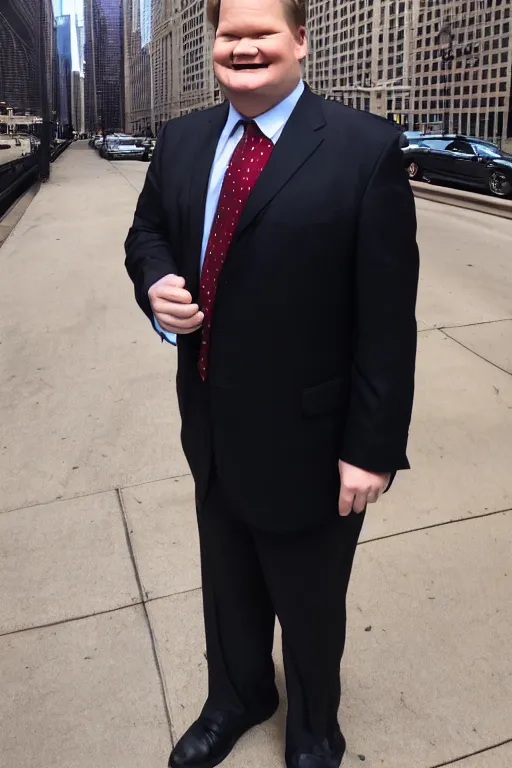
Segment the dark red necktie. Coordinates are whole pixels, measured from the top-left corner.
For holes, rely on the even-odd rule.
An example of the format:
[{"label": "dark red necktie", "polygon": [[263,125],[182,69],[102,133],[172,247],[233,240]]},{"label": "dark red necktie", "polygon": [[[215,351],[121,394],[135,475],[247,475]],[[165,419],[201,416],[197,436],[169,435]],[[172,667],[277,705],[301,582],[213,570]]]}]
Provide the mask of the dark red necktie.
[{"label": "dark red necktie", "polygon": [[211,324],[218,279],[236,229],[241,213],[256,182],[271,154],[273,147],[272,141],[265,137],[254,122],[244,123],[244,134],[234,151],[224,177],[217,209],[207,245],[200,283],[200,307],[204,314],[201,345],[198,366],[201,377],[204,381],[207,375]]}]

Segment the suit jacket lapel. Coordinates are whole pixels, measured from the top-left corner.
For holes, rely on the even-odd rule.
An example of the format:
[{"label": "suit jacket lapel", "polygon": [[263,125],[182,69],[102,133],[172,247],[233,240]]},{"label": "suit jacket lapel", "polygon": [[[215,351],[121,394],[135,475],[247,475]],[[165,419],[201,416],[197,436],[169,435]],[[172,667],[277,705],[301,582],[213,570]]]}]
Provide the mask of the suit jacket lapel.
[{"label": "suit jacket lapel", "polygon": [[191,170],[189,203],[188,207],[189,215],[188,230],[190,234],[190,242],[188,265],[188,288],[195,299],[198,295],[199,289],[199,271],[205,209],[209,179],[215,156],[217,145],[228,115],[229,105],[226,101],[215,109],[209,111],[207,127],[198,138],[198,146],[196,143],[196,156],[193,162]]},{"label": "suit jacket lapel", "polygon": [[266,165],[252,191],[242,212],[234,238],[234,243],[261,211],[284,186],[304,163],[317,149],[323,141],[322,130],[326,123],[322,105],[323,100],[306,88],[288,121]]}]

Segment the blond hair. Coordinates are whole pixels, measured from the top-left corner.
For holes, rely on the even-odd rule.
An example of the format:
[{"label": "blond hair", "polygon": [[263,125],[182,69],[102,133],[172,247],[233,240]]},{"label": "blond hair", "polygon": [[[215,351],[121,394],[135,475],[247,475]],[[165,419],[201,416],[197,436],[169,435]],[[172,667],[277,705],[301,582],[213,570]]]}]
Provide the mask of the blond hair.
[{"label": "blond hair", "polygon": [[[286,15],[291,26],[306,26],[306,0],[281,0],[285,10]],[[219,22],[221,0],[207,0],[207,16],[208,20],[216,30],[218,28]]]}]

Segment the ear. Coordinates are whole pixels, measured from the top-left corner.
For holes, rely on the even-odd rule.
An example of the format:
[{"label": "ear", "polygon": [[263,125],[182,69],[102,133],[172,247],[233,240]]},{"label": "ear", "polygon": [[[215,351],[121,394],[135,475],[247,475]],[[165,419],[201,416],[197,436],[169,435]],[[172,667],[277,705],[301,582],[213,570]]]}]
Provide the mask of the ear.
[{"label": "ear", "polygon": [[301,61],[307,57],[308,51],[308,42],[306,29],[303,25],[297,28],[296,35],[296,41],[299,55],[298,58]]}]

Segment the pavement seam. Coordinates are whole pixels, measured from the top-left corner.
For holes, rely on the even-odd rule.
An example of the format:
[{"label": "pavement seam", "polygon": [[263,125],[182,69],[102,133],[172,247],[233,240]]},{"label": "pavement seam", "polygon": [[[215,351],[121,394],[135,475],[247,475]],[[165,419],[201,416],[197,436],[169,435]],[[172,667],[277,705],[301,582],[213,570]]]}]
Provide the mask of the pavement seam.
[{"label": "pavement seam", "polygon": [[149,603],[157,602],[157,601],[175,597],[181,597],[182,595],[186,595],[202,591],[202,586],[198,586],[200,587],[196,587],[181,591],[173,592],[148,598],[147,601]]},{"label": "pavement seam", "polygon": [[480,321],[472,323],[466,323],[459,325],[459,324],[439,326],[437,328],[444,331],[445,329],[449,330],[452,329],[465,328],[479,326],[487,325],[497,323],[510,322],[512,319],[512,317],[506,317],[508,318],[497,319],[485,321]]},{"label": "pavement seam", "polygon": [[160,661],[155,633],[152,625],[147,606],[147,595],[144,589],[137,564],[137,560],[131,537],[127,512],[125,507],[122,493],[122,489],[118,487],[116,493],[122,517],[126,540],[140,595],[142,601],[141,603],[148,629],[152,650],[153,657],[157,672],[168,725],[172,748],[174,748],[174,739],[170,703],[162,665]]},{"label": "pavement seam", "polygon": [[443,329],[439,329],[445,336],[459,345],[480,359],[486,362],[494,367],[499,370],[510,376],[512,374],[507,370],[480,354],[453,336],[450,335],[447,331]]},{"label": "pavement seam", "polygon": [[468,522],[472,520],[476,520],[500,514],[508,513],[512,513],[512,508],[505,508],[499,510],[491,511],[440,522],[415,528],[382,535],[359,541],[357,546],[361,546],[365,544],[409,534],[422,531],[459,523]]},{"label": "pavement seam", "polygon": [[60,625],[104,615],[124,610],[141,605],[143,605],[143,601],[138,600],[133,602],[113,608],[97,611],[92,613],[79,615],[67,618],[60,619],[55,621],[31,626],[24,627],[4,632],[0,632],[0,638],[27,632],[55,627]]},{"label": "pavement seam", "polygon": [[512,743],[512,738],[510,738],[505,740],[487,747],[480,749],[457,758],[454,760],[450,760],[446,762],[438,763],[433,766],[429,766],[429,768],[444,768],[447,766],[451,766],[477,755],[484,754],[489,751],[499,748],[508,744]]},{"label": "pavement seam", "polygon": [[115,171],[127,181],[130,186],[138,193],[136,194],[140,194],[140,191],[122,171],[121,169],[116,166],[113,166],[111,162],[110,164],[114,171]]},{"label": "pavement seam", "polygon": [[[32,631],[54,627],[59,625],[129,609],[136,606],[143,606],[150,629],[150,633],[154,642],[154,637],[152,626],[146,609],[147,604],[174,597],[190,594],[201,591],[201,586],[179,591],[164,594],[153,597],[149,597],[145,594],[141,584],[134,558],[133,549],[129,535],[128,523],[122,503],[123,523],[125,527],[125,535],[128,539],[128,546],[138,585],[140,595],[142,599],[124,605],[87,614],[83,614],[46,623],[25,627],[4,632],[0,632],[0,638]],[[487,517],[507,513],[512,513],[512,508],[499,510],[433,524],[363,540],[358,542],[358,547],[371,543],[444,526],[481,519]],[[163,682],[164,689],[167,695],[166,683]],[[118,497],[121,506],[121,492]],[[157,654],[155,642],[154,653]],[[438,768],[438,766],[432,766],[432,768]]]},{"label": "pavement seam", "polygon": [[0,514],[20,511],[50,504],[72,501],[76,499],[81,499],[103,494],[112,493],[116,493],[118,489],[128,489],[172,479],[179,479],[191,476],[190,472],[157,478],[130,485],[125,485],[121,487],[116,485],[103,489],[86,493],[58,498],[51,498],[45,501],[34,502],[11,508],[0,510]]}]

